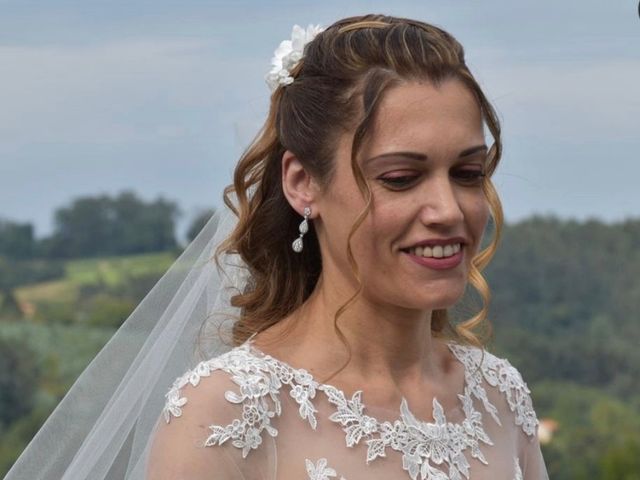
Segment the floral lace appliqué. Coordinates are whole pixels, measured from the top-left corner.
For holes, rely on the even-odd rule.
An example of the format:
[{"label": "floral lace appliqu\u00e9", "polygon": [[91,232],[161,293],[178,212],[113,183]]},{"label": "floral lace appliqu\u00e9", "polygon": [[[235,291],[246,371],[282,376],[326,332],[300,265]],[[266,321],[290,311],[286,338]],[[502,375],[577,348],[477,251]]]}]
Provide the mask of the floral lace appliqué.
[{"label": "floral lace appliqu\u00e9", "polygon": [[[487,464],[479,444],[494,445],[482,427],[482,414],[474,409],[472,396],[480,400],[495,421],[501,425],[495,406],[490,403],[482,383],[482,378],[505,394],[510,408],[516,413],[516,422],[528,435],[533,435],[538,422],[529,396],[530,392],[519,373],[506,359],[500,359],[485,351],[483,365],[478,369],[482,351],[450,342],[449,347],[465,367],[465,385],[463,394],[458,394],[466,418],[460,424],[448,422],[437,398],[432,399],[434,423],[421,422],[411,412],[404,397],[400,406],[400,418],[392,422],[381,422],[365,414],[365,407],[361,400],[362,391],[356,391],[349,400],[342,391],[332,386],[318,383],[305,369],[296,369],[283,362],[252,348],[249,341],[220,356],[203,362],[177,379],[166,396],[167,401],[163,413],[168,424],[171,415],[179,417],[188,399],[181,397],[180,389],[188,383],[196,386],[202,376],[209,376],[213,370],[220,369],[230,374],[232,381],[238,385],[240,392],[226,391],[225,398],[230,402],[242,405],[242,417],[225,426],[210,425],[211,435],[206,439],[205,446],[220,445],[230,440],[235,447],[242,449],[243,457],[261,444],[263,430],[275,437],[279,431],[271,425],[271,419],[281,415],[282,407],[280,398],[282,386],[287,385],[289,394],[299,406],[298,413],[315,430],[317,426],[316,409],[312,402],[318,391],[323,391],[336,410],[328,419],[343,426],[346,446],[351,447],[364,440],[367,447],[366,464],[380,457],[385,457],[387,447],[401,453],[403,467],[412,479],[431,480],[461,480],[469,477],[469,463],[464,454],[468,449],[473,457]],[[307,460],[306,465],[311,479],[335,476],[335,471],[327,467],[326,459],[321,459],[315,464]]]},{"label": "floral lace appliqu\u00e9", "polygon": [[514,457],[515,469],[515,475],[514,480],[523,480],[523,476],[519,462],[518,457]]},{"label": "floral lace appliqu\u00e9", "polygon": [[[327,467],[327,458],[321,458],[314,464],[310,459],[305,459],[307,474],[308,472],[308,480],[329,480],[337,476],[335,469]],[[523,480],[523,476],[518,457],[514,455],[514,461],[515,473],[514,480]],[[342,475],[339,480],[346,480]]]},{"label": "floral lace appliqu\u00e9", "polygon": [[266,430],[269,435],[275,437],[279,431],[270,424],[270,419],[281,414],[280,389],[285,384],[291,387],[289,393],[299,405],[299,415],[308,421],[311,427],[315,429],[317,425],[316,410],[311,401],[315,396],[318,385],[309,373],[301,369],[295,370],[283,364],[259,358],[251,353],[248,344],[244,344],[218,357],[201,362],[176,380],[166,396],[166,402],[163,412],[165,420],[169,423],[171,415],[178,417],[182,415],[182,407],[187,403],[187,399],[181,396],[180,390],[189,383],[197,387],[201,377],[209,377],[212,371],[220,369],[230,374],[232,381],[239,386],[239,392],[225,391],[225,399],[229,402],[242,405],[242,417],[225,426],[212,425],[208,427],[212,433],[205,441],[205,446],[220,445],[230,439],[235,447],[242,449],[244,459],[251,449],[256,449],[262,442],[261,431]]},{"label": "floral lace appliqu\u00e9", "polygon": [[[379,422],[363,413],[364,407],[360,401],[362,391],[357,391],[350,399],[346,399],[344,393],[333,387],[325,386],[324,390],[330,401],[337,407],[337,411],[328,418],[333,421],[342,424],[346,435],[346,445],[351,447],[359,443],[362,438],[366,438],[367,450],[366,464],[378,458],[386,456],[386,448],[390,448],[403,454],[403,467],[414,480],[420,475],[421,479],[461,479],[463,475],[469,479],[469,464],[463,453],[469,447],[472,456],[487,464],[486,460],[479,447],[479,442],[494,445],[482,428],[481,414],[474,409],[469,388],[465,388],[464,395],[459,395],[465,414],[465,419],[462,424],[448,423],[441,405],[435,397],[433,401],[434,423],[423,422],[415,418],[409,409],[406,399],[402,399],[400,410],[400,419],[393,422]],[[448,476],[438,466],[444,464],[448,466]]]},{"label": "floral lace appliqu\u00e9", "polygon": [[[333,478],[337,476],[335,469],[327,467],[327,458],[321,458],[314,464],[310,459],[305,459],[307,473],[308,475],[308,480],[330,480],[330,477]],[[342,475],[339,480],[346,480]]]},{"label": "floral lace appliqu\u00e9", "polygon": [[530,390],[517,369],[511,365],[507,359],[501,359],[490,353],[485,351],[484,359],[480,369],[476,369],[480,362],[482,354],[481,350],[460,345],[450,342],[449,347],[457,358],[465,364],[465,375],[467,384],[471,386],[472,392],[477,398],[483,402],[484,407],[492,416],[497,423],[501,425],[495,407],[488,401],[485,390],[482,384],[482,376],[488,384],[498,388],[500,392],[504,393],[511,411],[515,413],[515,419],[516,425],[521,426],[524,432],[530,436],[534,434],[539,423],[534,410],[530,394]]}]

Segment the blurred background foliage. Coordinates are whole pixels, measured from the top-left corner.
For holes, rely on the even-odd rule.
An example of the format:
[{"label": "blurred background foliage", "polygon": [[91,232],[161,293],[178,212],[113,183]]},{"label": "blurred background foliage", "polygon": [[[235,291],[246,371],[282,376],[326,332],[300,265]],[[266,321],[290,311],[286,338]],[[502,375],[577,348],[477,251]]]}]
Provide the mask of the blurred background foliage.
[{"label": "blurred background foliage", "polygon": [[[541,442],[550,477],[555,480],[575,479],[640,480],[640,314],[640,220],[631,219],[612,225],[593,220],[580,222],[536,215],[518,223],[505,225],[500,248],[485,273],[492,292],[490,315],[495,335],[487,348],[517,366],[532,392],[534,406],[541,422]],[[3,476],[86,366],[185,248],[175,238],[175,222],[181,211],[175,203],[160,199],[149,204],[140,200],[130,191],[113,198],[106,196],[80,198],[55,212],[55,229],[51,237],[35,239],[32,225],[0,220],[0,472]],[[190,223],[186,240],[191,241],[213,213],[213,209],[201,212]],[[471,291],[460,304],[467,315],[474,313]],[[494,232],[485,233],[485,245]]]}]

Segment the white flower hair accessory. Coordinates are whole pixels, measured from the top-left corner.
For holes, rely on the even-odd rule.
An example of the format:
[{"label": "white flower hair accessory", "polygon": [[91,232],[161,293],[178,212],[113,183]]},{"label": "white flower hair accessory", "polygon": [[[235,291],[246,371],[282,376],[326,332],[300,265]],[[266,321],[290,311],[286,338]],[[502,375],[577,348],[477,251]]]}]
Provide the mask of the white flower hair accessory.
[{"label": "white flower hair accessory", "polygon": [[292,28],[291,40],[286,40],[282,41],[274,53],[271,63],[272,67],[265,77],[265,79],[272,92],[280,85],[287,85],[293,83],[293,78],[290,74],[291,70],[302,57],[303,55],[304,46],[314,38],[319,33],[325,30],[325,27],[309,24],[306,30],[296,24]]}]

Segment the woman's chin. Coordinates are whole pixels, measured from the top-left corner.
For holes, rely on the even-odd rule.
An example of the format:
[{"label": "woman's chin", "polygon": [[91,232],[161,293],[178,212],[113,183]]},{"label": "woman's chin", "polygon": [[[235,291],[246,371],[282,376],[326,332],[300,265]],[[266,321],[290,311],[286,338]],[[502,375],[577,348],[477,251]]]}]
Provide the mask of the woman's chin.
[{"label": "woman's chin", "polygon": [[424,295],[418,302],[416,297],[412,302],[418,308],[424,310],[428,310],[445,309],[453,307],[457,303],[459,302],[464,294],[464,286],[461,288],[451,287],[450,291],[438,295],[432,294]]}]

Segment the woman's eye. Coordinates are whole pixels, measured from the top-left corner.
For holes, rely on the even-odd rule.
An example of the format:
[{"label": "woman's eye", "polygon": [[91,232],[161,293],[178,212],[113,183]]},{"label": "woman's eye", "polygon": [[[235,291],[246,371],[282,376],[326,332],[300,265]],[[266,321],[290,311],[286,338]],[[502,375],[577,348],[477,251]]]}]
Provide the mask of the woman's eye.
[{"label": "woman's eye", "polygon": [[408,176],[380,177],[380,180],[384,183],[393,187],[400,187],[405,186],[411,183],[411,182],[418,177],[415,175]]},{"label": "woman's eye", "polygon": [[[380,180],[387,185],[395,188],[407,186],[416,180],[420,175],[404,175],[400,176],[380,177]],[[476,184],[480,183],[482,178],[487,175],[478,170],[459,170],[456,174],[457,177],[461,179],[464,184]]]},{"label": "woman's eye", "polygon": [[482,178],[486,176],[483,172],[476,170],[460,170],[458,173],[459,177],[466,183],[478,183]]}]

